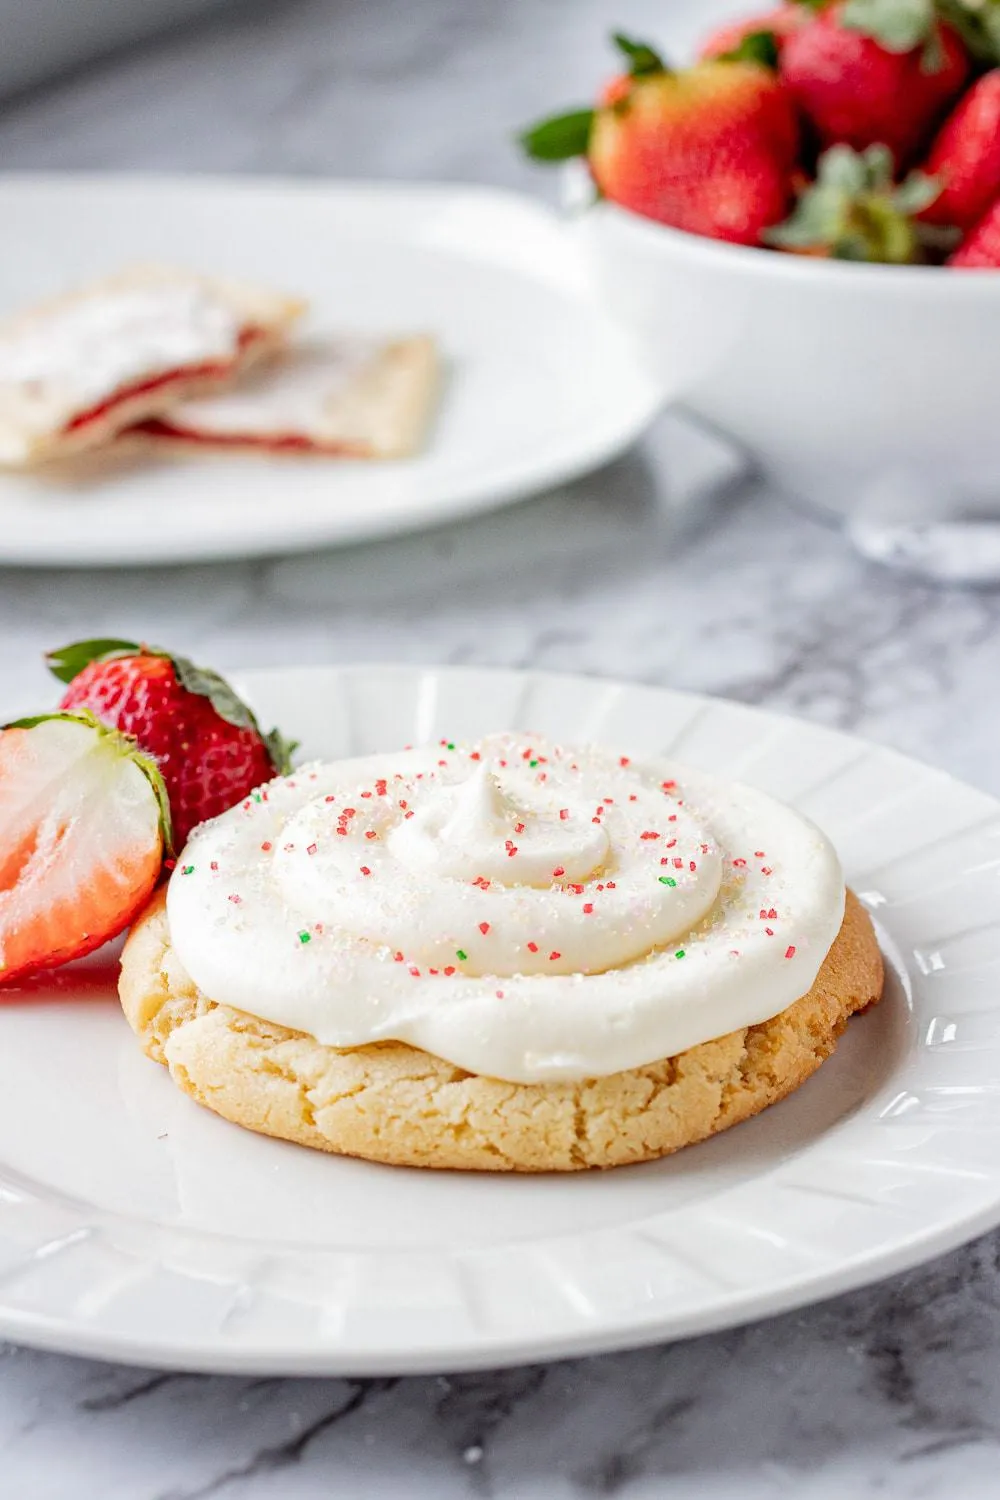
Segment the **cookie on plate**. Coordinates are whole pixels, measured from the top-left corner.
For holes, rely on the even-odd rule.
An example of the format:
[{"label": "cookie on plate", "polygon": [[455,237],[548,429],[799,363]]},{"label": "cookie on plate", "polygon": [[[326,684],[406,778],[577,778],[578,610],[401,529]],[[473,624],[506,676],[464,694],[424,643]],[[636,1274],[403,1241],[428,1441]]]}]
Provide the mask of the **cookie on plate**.
[{"label": "cookie on plate", "polygon": [[222,1117],[249,1129],[319,1149],[396,1165],[517,1172],[571,1171],[641,1162],[660,1157],[735,1125],[795,1091],[832,1053],[850,1017],[874,1004],[882,993],[883,965],[870,918],[850,891],[843,924],[809,992],[772,1018],[644,1066],[581,1082],[518,1084],[471,1073],[406,1044],[388,1041],[348,1049],[325,1046],[308,1036],[215,1002],[196,988],[172,948],[164,895],[156,899],[132,932],[123,956],[121,999],[126,1016],[148,1056],[166,1065],[179,1088]]}]

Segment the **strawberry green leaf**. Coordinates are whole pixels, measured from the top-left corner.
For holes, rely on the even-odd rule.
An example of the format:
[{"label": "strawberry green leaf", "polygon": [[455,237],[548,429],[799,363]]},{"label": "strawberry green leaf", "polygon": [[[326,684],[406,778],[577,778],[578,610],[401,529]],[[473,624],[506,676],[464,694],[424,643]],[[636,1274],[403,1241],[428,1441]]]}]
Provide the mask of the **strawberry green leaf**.
[{"label": "strawberry green leaf", "polygon": [[836,259],[893,264],[913,264],[925,258],[923,240],[911,217],[932,201],[941,188],[935,179],[916,172],[897,187],[893,181],[893,156],[886,146],[875,145],[860,153],[845,145],[832,147],[820,157],[816,182],[805,191],[788,221],[766,232],[765,241],[778,249],[808,251]]},{"label": "strawberry green leaf", "polygon": [[777,70],[779,62],[779,49],[777,39],[773,31],[761,30],[746,34],[736,47],[727,52],[720,54],[716,60],[723,62],[751,62],[772,70]]},{"label": "strawberry green leaf", "polygon": [[941,194],[943,183],[940,178],[918,171],[913,171],[891,196],[892,204],[899,212],[909,216],[918,214],[933,203]]},{"label": "strawberry green leaf", "polygon": [[292,770],[294,753],[298,748],[298,741],[286,739],[279,730],[275,729],[263,737],[276,774],[283,775],[288,774]]},{"label": "strawberry green leaf", "polygon": [[629,71],[631,76],[637,78],[663,73],[669,71],[660,55],[649,45],[631,38],[622,33],[613,33],[612,38],[613,43],[629,62]]},{"label": "strawberry green leaf", "polygon": [[887,51],[897,54],[905,54],[935,39],[937,21],[934,0],[847,0],[840,13],[840,25],[847,29],[857,31],[875,40]]},{"label": "strawberry green leaf", "polygon": [[969,50],[977,60],[988,65],[1000,64],[1000,0],[937,0],[938,15],[958,33]]},{"label": "strawberry green leaf", "polygon": [[256,719],[249,707],[241,700],[224,678],[213,670],[199,667],[185,658],[173,656],[170,659],[179,682],[186,691],[207,699],[220,717],[235,727],[260,731]]},{"label": "strawberry green leaf", "polygon": [[71,683],[75,677],[94,661],[108,659],[117,656],[138,654],[142,649],[137,643],[113,638],[100,638],[73,643],[45,654],[45,662],[50,672],[63,683]]},{"label": "strawberry green leaf", "polygon": [[276,729],[264,735],[255,714],[221,675],[210,669],[200,668],[185,658],[170,657],[178,680],[185,690],[208,699],[216,713],[224,720],[237,728],[248,729],[259,735],[267,749],[276,774],[284,774],[291,769],[291,759],[298,742],[288,740]]},{"label": "strawberry green leaf", "polygon": [[580,156],[586,155],[595,113],[591,108],[570,112],[544,120],[525,130],[518,137],[521,146],[528,156],[535,160],[543,162],[557,162]]}]

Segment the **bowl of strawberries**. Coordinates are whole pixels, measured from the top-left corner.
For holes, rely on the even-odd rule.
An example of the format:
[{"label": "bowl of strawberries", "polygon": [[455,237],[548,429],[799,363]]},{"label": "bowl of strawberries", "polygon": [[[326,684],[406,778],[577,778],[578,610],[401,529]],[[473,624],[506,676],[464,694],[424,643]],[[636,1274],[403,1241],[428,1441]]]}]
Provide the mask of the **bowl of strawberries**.
[{"label": "bowl of strawberries", "polygon": [[1000,0],[788,0],[706,37],[694,65],[675,69],[649,45],[616,35],[622,65],[593,106],[546,119],[521,136],[528,154],[544,162],[581,158],[591,190],[575,224],[603,296],[628,329],[665,395],[733,439],[785,491],[848,521],[856,540],[871,554],[950,577],[1000,576],[1000,530],[982,524],[1000,515],[1000,429],[994,399],[1000,379]]}]

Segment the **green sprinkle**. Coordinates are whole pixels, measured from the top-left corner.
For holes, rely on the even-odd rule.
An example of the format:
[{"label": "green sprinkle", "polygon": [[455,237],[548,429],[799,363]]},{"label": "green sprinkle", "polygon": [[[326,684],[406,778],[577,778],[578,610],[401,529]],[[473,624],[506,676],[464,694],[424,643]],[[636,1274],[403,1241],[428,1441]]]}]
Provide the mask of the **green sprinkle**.
[{"label": "green sprinkle", "polygon": [[262,801],[262,797],[260,793],[253,793],[253,802],[260,804]]},{"label": "green sprinkle", "polygon": [[533,768],[537,767],[539,763],[537,759],[533,759],[529,761],[529,767]]},{"label": "green sprinkle", "polygon": [[466,961],[468,956],[464,950],[460,949],[456,951],[456,957],[461,961]]},{"label": "green sprinkle", "polygon": [[185,876],[193,873],[195,867],[193,865],[189,865],[182,868],[181,874]]},{"label": "green sprinkle", "polygon": [[303,930],[298,933],[299,942],[303,944],[308,944],[311,940],[311,935],[307,930]]},{"label": "green sprinkle", "polygon": [[446,747],[449,751],[453,751],[457,748],[454,742],[446,742]]},{"label": "green sprinkle", "polygon": [[669,876],[658,877],[660,883],[673,888],[677,883],[675,879]]},{"label": "green sprinkle", "polygon": [[679,959],[683,959],[685,956],[685,950],[681,949],[675,952],[675,958]]}]

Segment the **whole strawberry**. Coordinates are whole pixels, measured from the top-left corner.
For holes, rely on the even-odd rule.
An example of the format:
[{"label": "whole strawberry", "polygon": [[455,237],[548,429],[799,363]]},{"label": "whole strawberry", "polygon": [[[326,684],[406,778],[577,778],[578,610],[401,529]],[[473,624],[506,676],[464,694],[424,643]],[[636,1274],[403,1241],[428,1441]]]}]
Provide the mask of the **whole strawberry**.
[{"label": "whole strawberry", "polygon": [[915,218],[940,191],[937,181],[915,171],[900,185],[894,181],[893,159],[887,147],[877,144],[860,153],[845,145],[831,147],[819,160],[816,181],[805,190],[789,220],[766,233],[766,241],[774,247],[794,253],[828,258],[888,264],[914,264],[925,260],[925,232]]},{"label": "whole strawberry", "polygon": [[961,269],[1000,269],[1000,199],[998,199],[966,237],[959,248],[946,263],[951,267]]},{"label": "whole strawberry", "polygon": [[995,68],[983,76],[968,90],[940,130],[925,162],[925,170],[942,182],[942,190],[921,216],[925,222],[959,227],[964,230],[972,228],[1000,195],[1000,68]]},{"label": "whole strawberry", "polygon": [[141,749],[157,763],[167,789],[176,846],[180,850],[193,827],[235,805],[255,787],[288,770],[293,747],[276,731],[263,735],[252,712],[219,675],[159,649],[113,638],[75,643],[48,654],[46,659],[52,673],[68,686],[59,707],[66,712],[90,711],[101,721],[134,738]]},{"label": "whole strawberry", "polygon": [[822,144],[845,143],[861,151],[873,143],[888,146],[899,167],[913,161],[920,153],[945,109],[957,97],[969,75],[971,63],[965,46],[952,28],[938,20],[932,4],[913,4],[908,0],[842,0],[817,12],[787,37],[781,55],[781,74],[800,109],[816,129]]},{"label": "whole strawberry", "polygon": [[[614,42],[630,61],[629,73],[607,87],[596,110],[581,110],[542,123],[525,133],[521,141],[530,155],[545,162],[585,155],[596,185],[605,197],[643,216],[688,232],[747,245],[759,244],[763,229],[783,219],[791,199],[791,181],[799,144],[798,123],[789,97],[771,68],[742,56],[701,63],[686,71],[672,71],[650,47],[617,35]],[[757,48],[749,38],[748,57],[757,57]]]}]

